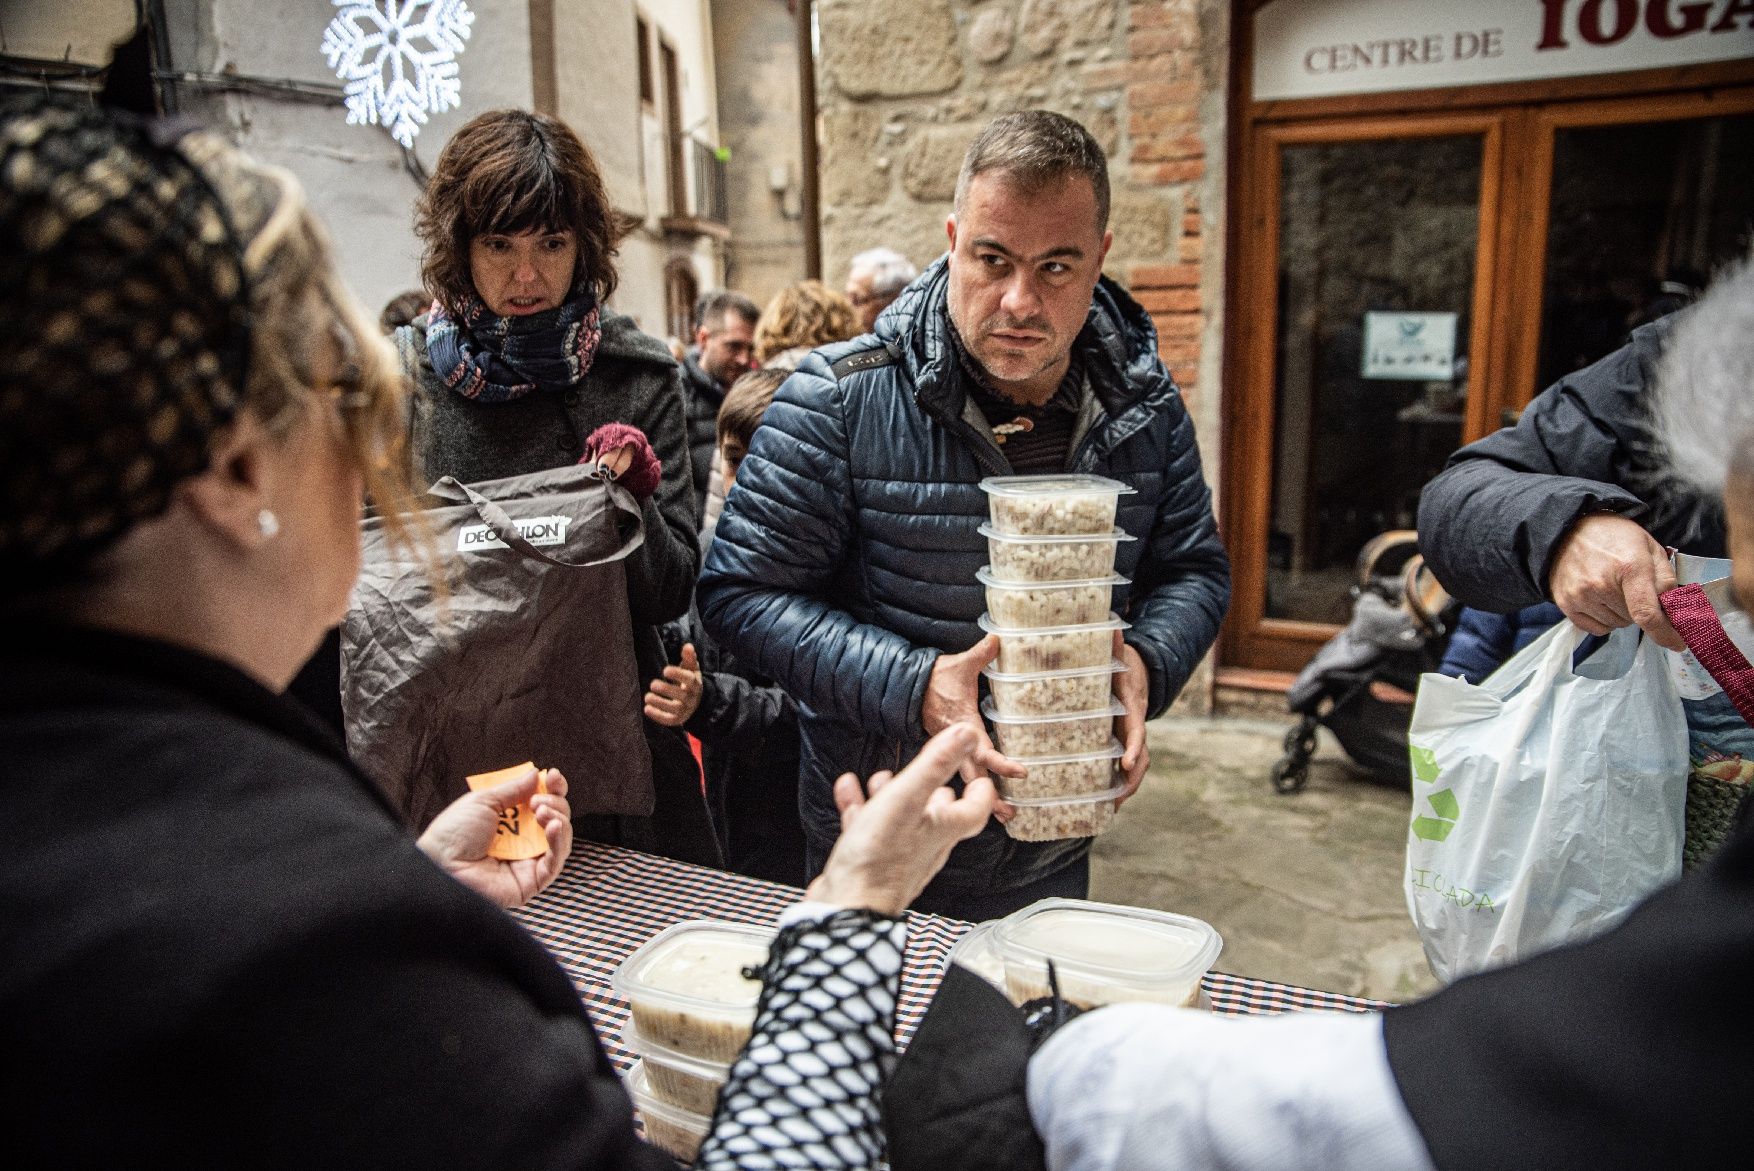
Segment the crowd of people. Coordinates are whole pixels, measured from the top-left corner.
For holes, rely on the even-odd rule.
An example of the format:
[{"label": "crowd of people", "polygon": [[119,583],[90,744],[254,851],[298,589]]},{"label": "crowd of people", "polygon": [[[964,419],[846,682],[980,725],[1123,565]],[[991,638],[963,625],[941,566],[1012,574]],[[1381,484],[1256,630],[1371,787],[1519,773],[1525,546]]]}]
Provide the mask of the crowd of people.
[{"label": "crowd of people", "polygon": [[[20,830],[0,874],[3,1083],[20,1158],[68,1165],[671,1166],[634,1134],[628,1100],[565,973],[499,908],[521,906],[555,879],[579,836],[793,883],[807,892],[780,920],[751,1041],[730,1071],[699,1167],[877,1167],[908,908],[987,920],[1048,896],[1088,894],[1090,840],[1012,841],[991,778],[1021,774],[981,726],[978,677],[998,648],[979,628],[984,476],[1077,470],[1121,480],[1125,631],[1116,636],[1119,761],[1130,797],[1148,770],[1145,725],[1173,700],[1218,634],[1230,578],[1188,412],[1160,357],[1150,316],[1101,270],[1112,239],[1104,153],[1077,121],[1037,110],[995,118],[964,155],[941,257],[921,272],[885,248],[856,256],[843,295],[811,280],[784,289],[764,308],[729,290],[703,296],[682,358],[615,310],[616,221],[589,147],[558,119],[513,110],[477,116],[445,144],[416,214],[424,292],[373,324],[336,275],[326,236],[290,177],[189,126],[31,97],[0,112],[0,314],[17,349],[0,380],[0,603],[14,622],[0,674],[0,788]],[[1754,830],[1743,824],[1715,859],[1600,939],[1473,979],[1390,1013],[1235,1022],[1157,1005],[1047,1014],[993,1099],[1020,1094],[1028,1127],[987,1137],[1009,1166],[1061,1169],[1725,1165],[1740,1158],[1732,1113],[1750,1087],[1738,984],[1754,967]],[[625,561],[625,590],[656,804],[646,818],[572,809],[565,775],[534,768],[448,803],[415,833],[323,720],[286,692],[349,606],[365,499],[407,548],[425,543],[416,489],[444,475],[471,484],[582,463],[630,495],[643,539]],[[1462,600],[1501,611],[1547,601],[1595,633],[1635,623],[1667,646],[1665,543],[1738,552],[1738,594],[1754,604],[1754,413],[1745,405],[1754,268],[1743,268],[1685,316],[1640,329],[1627,349],[1543,395],[1519,426],[1461,453],[1421,506],[1426,555]],[[541,858],[502,862],[488,853],[500,810],[528,801],[549,846]],[[927,1110],[911,1145],[959,1166],[967,1121]],[[1647,399],[1664,393],[1690,488],[1665,478]],[[975,1048],[1015,1010],[996,996],[953,1024]],[[1658,378],[1659,363],[1703,352],[1706,376]],[[909,1081],[928,1103],[955,1069]]]}]

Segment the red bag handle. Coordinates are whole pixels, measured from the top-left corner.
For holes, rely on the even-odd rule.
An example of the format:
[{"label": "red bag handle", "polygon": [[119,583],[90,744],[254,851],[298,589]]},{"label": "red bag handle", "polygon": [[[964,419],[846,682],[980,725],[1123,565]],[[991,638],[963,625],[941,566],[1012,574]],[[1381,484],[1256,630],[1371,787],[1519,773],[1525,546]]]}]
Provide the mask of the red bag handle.
[{"label": "red bag handle", "polygon": [[1714,681],[1718,683],[1745,721],[1754,726],[1754,667],[1728,637],[1708,597],[1699,584],[1689,584],[1664,592],[1659,600],[1672,625]]}]

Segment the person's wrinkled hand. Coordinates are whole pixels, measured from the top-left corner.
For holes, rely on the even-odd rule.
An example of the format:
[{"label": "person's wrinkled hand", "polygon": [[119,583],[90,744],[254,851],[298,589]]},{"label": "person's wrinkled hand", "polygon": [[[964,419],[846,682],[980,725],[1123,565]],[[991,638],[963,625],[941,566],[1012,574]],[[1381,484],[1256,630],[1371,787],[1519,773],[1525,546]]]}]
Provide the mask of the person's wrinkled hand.
[{"label": "person's wrinkled hand", "polygon": [[997,797],[991,781],[983,776],[967,783],[959,797],[945,783],[973,758],[983,741],[975,726],[961,722],[934,736],[900,773],[877,772],[864,787],[850,772],[837,780],[833,790],[841,818],[841,832],[821,874],[811,883],[806,897],[833,905],[897,915],[907,908],[942,866],[955,844],[977,834],[986,823]]},{"label": "person's wrinkled hand", "polygon": [[940,654],[933,666],[921,710],[922,725],[929,735],[935,735],[956,724],[965,723],[974,727],[978,738],[975,749],[961,764],[960,772],[966,782],[992,773],[1006,778],[1023,778],[1027,773],[1026,768],[1000,753],[993,744],[981,720],[978,705],[978,681],[982,670],[998,656],[999,637],[989,634],[969,650],[958,654]]},{"label": "person's wrinkled hand", "polygon": [[652,681],[644,698],[644,713],[652,722],[669,727],[681,727],[696,713],[702,699],[702,677],[696,652],[692,642],[682,647],[679,664],[665,667],[662,678]]},{"label": "person's wrinkled hand", "polygon": [[1586,515],[1574,524],[1558,546],[1549,575],[1549,591],[1553,600],[1570,620],[1590,634],[1599,636],[1630,625],[1637,625],[1660,645],[1680,652],[1685,644],[1670,624],[1659,603],[1659,596],[1677,584],[1666,550],[1637,523],[1620,515],[1600,513]]},{"label": "person's wrinkled hand", "polygon": [[[565,776],[557,769],[542,770],[540,775],[547,792],[538,794],[538,769],[532,768],[514,780],[463,795],[446,807],[421,834],[418,843],[424,853],[454,878],[503,908],[514,908],[526,904],[555,880],[571,851],[572,831]],[[487,856],[497,830],[501,812],[527,801],[548,842],[548,852],[537,858],[507,861]]]},{"label": "person's wrinkled hand", "polygon": [[1114,635],[1115,653],[1127,669],[1115,676],[1113,692],[1126,710],[1116,721],[1117,731],[1123,745],[1121,764],[1127,787],[1116,799],[1117,807],[1136,792],[1149,767],[1150,756],[1146,738],[1146,716],[1149,699],[1149,675],[1140,653],[1124,641],[1119,630]]}]

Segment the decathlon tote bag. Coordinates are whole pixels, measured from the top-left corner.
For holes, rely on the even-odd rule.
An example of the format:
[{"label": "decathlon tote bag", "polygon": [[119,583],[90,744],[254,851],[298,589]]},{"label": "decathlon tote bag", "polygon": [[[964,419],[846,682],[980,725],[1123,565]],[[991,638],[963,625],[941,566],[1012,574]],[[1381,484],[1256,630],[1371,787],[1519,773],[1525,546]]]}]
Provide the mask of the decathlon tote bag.
[{"label": "decathlon tote bag", "polygon": [[649,815],[653,805],[651,762],[642,727],[641,694],[626,593],[624,559],[643,542],[638,506],[624,489],[598,479],[584,466],[572,466],[465,486],[448,476],[429,491],[437,505],[423,514],[449,585],[448,597],[435,590],[425,566],[412,555],[390,548],[379,519],[364,524],[362,571],[342,628],[343,696],[349,751],[417,830],[466,790],[465,776],[528,761],[565,773],[573,814]]},{"label": "decathlon tote bag", "polygon": [[1617,631],[1579,667],[1572,662],[1586,632],[1564,621],[1519,653],[1479,686],[1436,674],[1422,676],[1410,730],[1413,805],[1405,873],[1408,906],[1434,973],[1443,982],[1598,934],[1618,921],[1633,905],[1679,874],[1688,760],[1687,726],[1660,647],[1633,628]]}]

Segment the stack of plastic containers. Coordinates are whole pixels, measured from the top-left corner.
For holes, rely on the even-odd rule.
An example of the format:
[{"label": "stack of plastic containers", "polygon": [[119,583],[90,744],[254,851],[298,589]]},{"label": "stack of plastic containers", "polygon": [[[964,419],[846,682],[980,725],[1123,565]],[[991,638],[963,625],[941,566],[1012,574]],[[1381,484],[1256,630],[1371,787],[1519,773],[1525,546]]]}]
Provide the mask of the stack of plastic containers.
[{"label": "stack of plastic containers", "polygon": [[641,1056],[627,1077],[628,1089],[644,1122],[648,1140],[684,1162],[692,1162],[708,1130],[716,1102],[731,1065],[749,1039],[761,984],[742,975],[743,969],[764,964],[773,938],[771,930],[722,922],[690,921],[667,928],[631,954],[614,973],[611,986],[630,1003],[630,1019],[622,1034],[623,1045]]},{"label": "stack of plastic containers", "polygon": [[1112,697],[1113,677],[1120,668],[1113,655],[1113,633],[1128,625],[1111,612],[1113,590],[1129,582],[1113,572],[1119,542],[1133,539],[1114,527],[1118,498],[1134,489],[1117,481],[1089,475],[990,477],[980,484],[989,498],[990,522],[979,529],[988,539],[989,564],[977,574],[986,591],[987,611],[979,621],[983,630],[1000,636],[998,660],[985,671],[990,691],[982,712],[992,724],[998,749],[1030,770],[1026,778],[999,780],[1000,793],[1017,812],[1005,828],[1013,838],[1032,841],[1094,836],[1108,829],[1120,791],[1115,765],[1123,750],[1113,736],[1113,719],[1123,711]]}]

